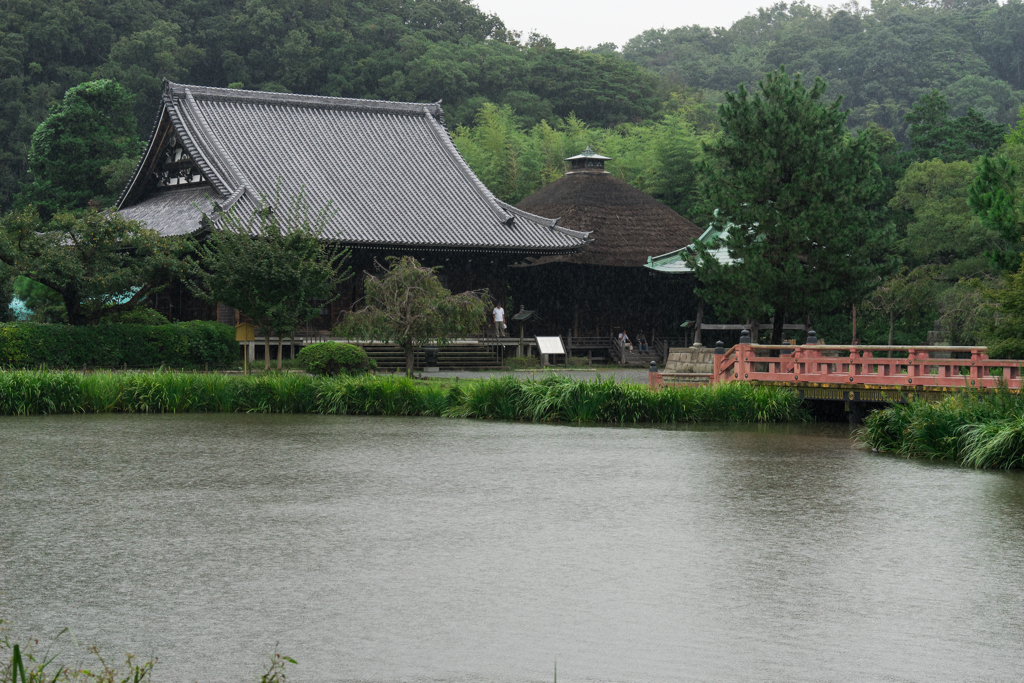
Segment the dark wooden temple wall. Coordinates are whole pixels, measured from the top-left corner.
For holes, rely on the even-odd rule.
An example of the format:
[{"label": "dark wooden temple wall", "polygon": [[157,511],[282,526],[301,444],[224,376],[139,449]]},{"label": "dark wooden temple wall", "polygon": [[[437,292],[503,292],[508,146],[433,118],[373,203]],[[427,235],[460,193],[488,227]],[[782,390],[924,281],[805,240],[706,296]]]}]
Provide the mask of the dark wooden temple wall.
[{"label": "dark wooden temple wall", "polygon": [[575,336],[609,336],[623,329],[633,337],[638,331],[663,337],[683,336],[679,325],[696,317],[697,301],[694,293],[695,279],[688,275],[668,275],[640,267],[635,268],[556,263],[537,266],[511,268],[509,276],[509,294],[516,311],[522,303],[529,310],[536,309],[541,320],[536,323],[536,334],[566,334],[570,332]]},{"label": "dark wooden temple wall", "polygon": [[217,316],[217,309],[216,305],[195,297],[185,284],[181,280],[173,279],[164,283],[162,288],[150,295],[146,305],[165,316],[170,322],[177,322],[193,320],[215,320]]},{"label": "dark wooden temple wall", "polygon": [[[683,336],[678,325],[696,317],[695,279],[688,275],[666,275],[646,269],[557,263],[527,267],[512,267],[513,259],[503,255],[444,252],[423,252],[413,254],[424,265],[441,267],[439,274],[448,289],[454,292],[486,289],[495,301],[502,303],[510,315],[522,305],[538,312],[540,319],[533,324],[532,334],[588,336],[609,336],[624,328],[633,337],[639,331],[664,337]],[[353,251],[347,263],[354,275],[341,284],[338,299],[324,309],[320,318],[309,322],[312,329],[329,330],[341,320],[345,311],[361,305],[365,274],[378,272],[376,264],[384,265],[395,251],[358,249]],[[217,306],[195,298],[182,282],[172,281],[152,297],[149,305],[173,321],[217,319]]]}]

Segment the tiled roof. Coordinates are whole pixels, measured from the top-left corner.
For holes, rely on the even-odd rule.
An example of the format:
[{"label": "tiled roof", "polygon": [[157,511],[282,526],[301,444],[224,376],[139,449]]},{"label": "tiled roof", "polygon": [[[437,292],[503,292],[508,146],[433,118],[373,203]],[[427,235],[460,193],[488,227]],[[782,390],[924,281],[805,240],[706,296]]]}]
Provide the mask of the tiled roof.
[{"label": "tiled roof", "polygon": [[150,193],[143,202],[121,211],[127,218],[144,222],[166,236],[191,233],[199,228],[203,214],[210,214],[213,209],[210,199],[217,199],[210,187],[192,187],[179,189],[164,189]]},{"label": "tiled roof", "polygon": [[[149,147],[117,205],[128,218],[142,220],[164,235],[195,231],[209,201],[244,212],[256,209],[262,198],[291,197],[304,191],[313,213],[326,208],[330,216],[325,237],[356,246],[397,246],[409,248],[561,253],[576,251],[587,243],[587,234],[556,226],[555,221],[518,210],[498,200],[473,174],[446,133],[439,104],[404,103],[247,91],[165,83],[162,108]],[[150,178],[164,137],[171,128],[209,183],[200,189],[155,189]]]}]

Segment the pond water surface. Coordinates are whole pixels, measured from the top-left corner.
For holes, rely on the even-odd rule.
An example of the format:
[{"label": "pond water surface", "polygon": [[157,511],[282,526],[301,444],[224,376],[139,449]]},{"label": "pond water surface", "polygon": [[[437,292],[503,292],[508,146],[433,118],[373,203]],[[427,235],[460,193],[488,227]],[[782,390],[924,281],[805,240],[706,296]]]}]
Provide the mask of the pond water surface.
[{"label": "pond water surface", "polygon": [[156,681],[255,681],[262,661],[277,648],[300,662],[288,672],[293,681],[551,681],[556,658],[560,681],[1019,681],[1024,669],[1024,475],[966,470],[875,455],[853,447],[847,428],[835,425],[662,428],[580,427],[423,418],[228,415],[0,417],[0,616],[46,643],[67,625],[80,644],[97,643],[104,651],[158,655]]}]

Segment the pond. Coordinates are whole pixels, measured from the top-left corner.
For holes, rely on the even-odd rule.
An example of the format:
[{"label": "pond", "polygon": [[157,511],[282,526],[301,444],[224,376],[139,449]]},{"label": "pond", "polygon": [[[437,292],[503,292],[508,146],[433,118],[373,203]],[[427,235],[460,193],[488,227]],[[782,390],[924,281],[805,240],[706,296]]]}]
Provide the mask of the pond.
[{"label": "pond", "polygon": [[288,671],[293,681],[551,681],[556,658],[562,681],[1018,681],[1024,660],[1024,475],[980,472],[874,455],[854,447],[844,426],[583,427],[422,418],[231,415],[94,415],[0,419],[0,616],[46,644],[66,625],[81,645],[95,643],[107,652],[158,656],[157,681],[254,681],[274,647],[300,662]]}]

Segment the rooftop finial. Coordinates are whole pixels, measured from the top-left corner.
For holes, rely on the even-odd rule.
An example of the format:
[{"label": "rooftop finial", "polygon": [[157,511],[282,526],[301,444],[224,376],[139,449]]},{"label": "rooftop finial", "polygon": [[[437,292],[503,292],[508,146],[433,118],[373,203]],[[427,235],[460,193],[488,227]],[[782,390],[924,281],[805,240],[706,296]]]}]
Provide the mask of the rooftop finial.
[{"label": "rooftop finial", "polygon": [[611,158],[597,154],[588,145],[581,154],[564,159],[570,163],[571,167],[567,174],[580,173],[607,173],[604,167],[605,162]]}]

